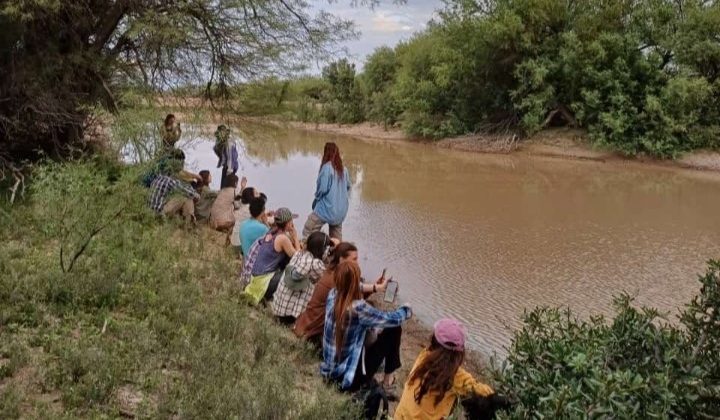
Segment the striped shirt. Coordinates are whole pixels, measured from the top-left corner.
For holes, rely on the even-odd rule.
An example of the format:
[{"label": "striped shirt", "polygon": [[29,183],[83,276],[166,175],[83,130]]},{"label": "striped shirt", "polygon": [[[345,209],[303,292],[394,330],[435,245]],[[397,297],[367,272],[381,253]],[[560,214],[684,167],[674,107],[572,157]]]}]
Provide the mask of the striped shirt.
[{"label": "striped shirt", "polygon": [[346,331],[342,349],[338,352],[335,343],[335,327],[334,308],[337,290],[333,289],[329,293],[326,305],[323,344],[323,361],[320,368],[322,376],[327,379],[340,383],[341,389],[348,389],[352,385],[357,367],[362,354],[366,332],[372,328],[386,328],[399,326],[412,315],[409,307],[403,306],[394,311],[386,312],[378,310],[363,300],[357,300],[352,303],[352,309],[349,322]]},{"label": "striped shirt", "polygon": [[149,206],[158,213],[162,213],[164,207],[167,203],[170,193],[177,191],[190,198],[199,198],[197,192],[193,190],[191,186],[173,178],[163,175],[157,175],[150,186]]}]

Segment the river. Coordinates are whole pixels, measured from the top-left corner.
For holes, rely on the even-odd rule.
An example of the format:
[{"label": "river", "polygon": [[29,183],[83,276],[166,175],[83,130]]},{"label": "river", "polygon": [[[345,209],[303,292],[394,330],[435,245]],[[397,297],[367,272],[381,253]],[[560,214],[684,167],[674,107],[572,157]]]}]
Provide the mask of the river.
[{"label": "river", "polygon": [[[344,228],[344,239],[358,244],[363,275],[375,279],[384,267],[400,284],[400,301],[411,303],[419,320],[431,325],[439,317],[451,316],[462,320],[468,328],[471,347],[486,353],[504,352],[524,310],[547,305],[569,307],[581,317],[597,314],[612,315],[612,297],[624,291],[636,296],[638,304],[649,305],[668,313],[669,320],[698,290],[697,274],[704,272],[706,260],[720,257],[720,177],[714,174],[649,166],[626,162],[605,163],[514,155],[471,154],[404,142],[390,143],[251,125],[244,127],[239,142],[243,149],[240,174],[269,196],[269,208],[285,206],[301,216],[296,222],[300,231],[310,210],[324,142],[336,141],[353,179],[350,210]],[[220,184],[211,141],[186,142],[187,168],[213,170],[214,189]]]}]

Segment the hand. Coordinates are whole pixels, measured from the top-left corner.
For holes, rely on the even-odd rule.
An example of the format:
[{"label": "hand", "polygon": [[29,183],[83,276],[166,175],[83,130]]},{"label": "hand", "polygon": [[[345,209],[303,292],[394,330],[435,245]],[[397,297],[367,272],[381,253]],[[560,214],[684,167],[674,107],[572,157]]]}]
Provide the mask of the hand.
[{"label": "hand", "polygon": [[383,271],[380,276],[376,281],[376,283],[378,286],[384,283],[385,283],[385,271]]},{"label": "hand", "polygon": [[241,189],[241,191],[245,189],[247,185],[247,179],[244,175],[241,180],[241,185],[240,183]]},{"label": "hand", "polygon": [[375,290],[378,292],[382,292],[384,293],[387,287],[387,284],[389,283],[382,281],[384,282],[376,282],[375,285]]},{"label": "hand", "polygon": [[408,319],[411,319],[413,316],[413,311],[411,306],[409,306],[411,305],[406,303],[401,305],[401,308],[406,308],[406,309],[408,313]]}]

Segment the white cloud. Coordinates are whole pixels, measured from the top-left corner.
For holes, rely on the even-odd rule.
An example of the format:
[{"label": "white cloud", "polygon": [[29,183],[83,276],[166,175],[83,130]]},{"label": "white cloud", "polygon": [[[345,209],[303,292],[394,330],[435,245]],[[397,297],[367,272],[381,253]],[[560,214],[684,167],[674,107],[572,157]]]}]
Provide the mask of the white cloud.
[{"label": "white cloud", "polygon": [[370,30],[374,32],[385,33],[410,32],[421,26],[415,26],[416,25],[425,23],[414,21],[407,15],[383,11],[376,11],[371,21],[372,23]]}]

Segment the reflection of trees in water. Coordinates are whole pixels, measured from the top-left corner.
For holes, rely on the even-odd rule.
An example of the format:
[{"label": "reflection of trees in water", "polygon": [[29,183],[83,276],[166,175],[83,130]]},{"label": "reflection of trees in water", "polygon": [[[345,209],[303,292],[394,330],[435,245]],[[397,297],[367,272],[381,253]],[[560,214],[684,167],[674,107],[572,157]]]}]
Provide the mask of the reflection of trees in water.
[{"label": "reflection of trees in water", "polygon": [[715,191],[716,187],[691,179],[678,172],[619,166],[598,163],[529,158],[521,156],[481,155],[462,153],[418,145],[367,140],[363,141],[348,137],[284,128],[248,124],[241,127],[248,157],[268,165],[279,160],[288,160],[296,156],[312,156],[320,160],[325,141],[334,141],[339,145],[345,162],[362,199],[369,202],[397,201],[424,206],[429,210],[448,210],[453,207],[485,201],[497,203],[484,204],[493,207],[524,207],[557,211],[557,206],[573,206],[582,211],[595,212],[611,206],[615,208],[631,208],[652,206],[667,207],[668,197],[681,195],[689,188]]}]

